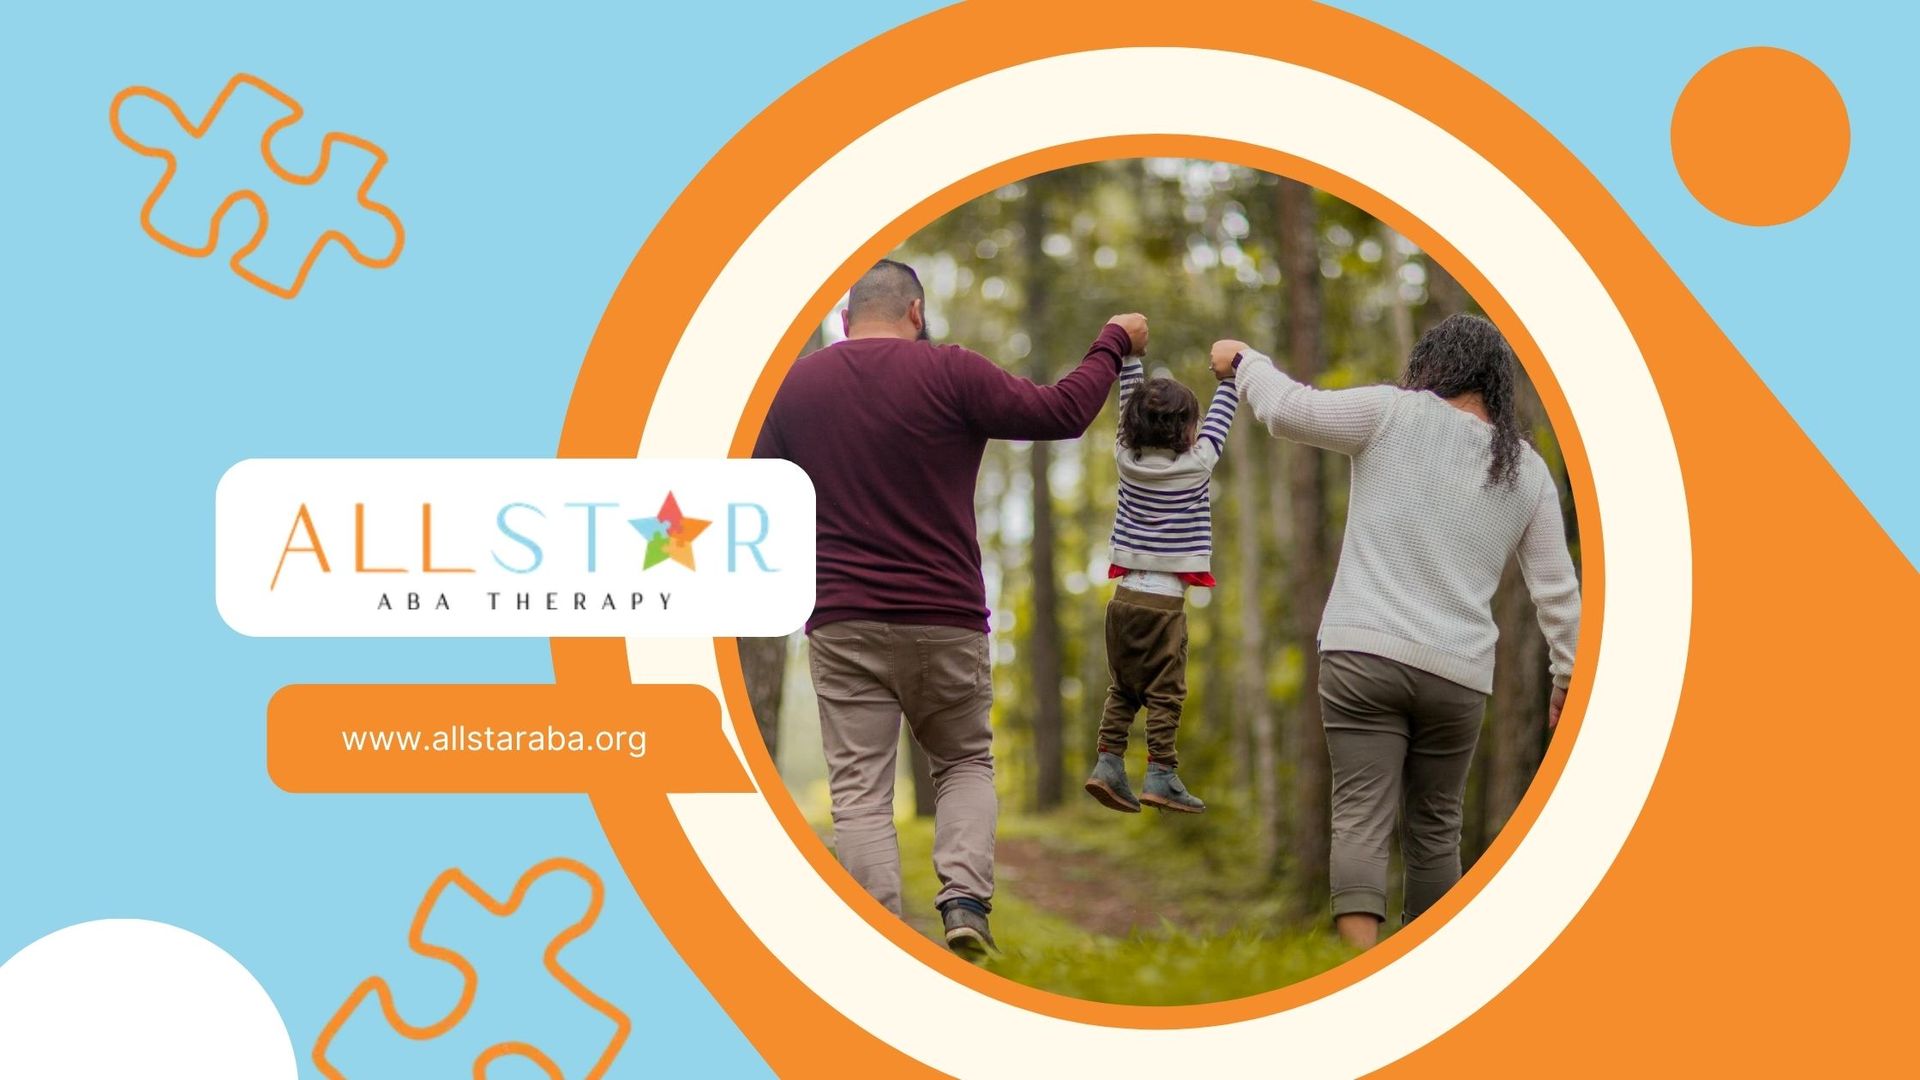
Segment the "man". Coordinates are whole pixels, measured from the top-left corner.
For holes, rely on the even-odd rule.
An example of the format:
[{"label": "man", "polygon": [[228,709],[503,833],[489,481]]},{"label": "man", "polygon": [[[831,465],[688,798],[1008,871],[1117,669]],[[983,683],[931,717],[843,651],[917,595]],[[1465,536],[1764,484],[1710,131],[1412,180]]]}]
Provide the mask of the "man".
[{"label": "man", "polygon": [[963,347],[928,342],[924,290],[910,266],[882,259],[853,286],[842,321],[848,338],[799,360],[780,387],[754,456],[786,458],[810,474],[818,494],[817,598],[807,629],[830,783],[837,855],[856,880],[893,913],[901,912],[900,861],[892,811],[901,714],[930,762],[936,801],[934,860],[946,941],[956,952],[977,960],[994,947],[989,929],[997,807],[991,750],[988,615],[974,512],[974,491],[987,439],[1052,440],[1079,437],[1104,406],[1123,358],[1145,351],[1148,321],[1139,314],[1118,315],[1104,327],[1078,367],[1052,386],[1036,386]]}]

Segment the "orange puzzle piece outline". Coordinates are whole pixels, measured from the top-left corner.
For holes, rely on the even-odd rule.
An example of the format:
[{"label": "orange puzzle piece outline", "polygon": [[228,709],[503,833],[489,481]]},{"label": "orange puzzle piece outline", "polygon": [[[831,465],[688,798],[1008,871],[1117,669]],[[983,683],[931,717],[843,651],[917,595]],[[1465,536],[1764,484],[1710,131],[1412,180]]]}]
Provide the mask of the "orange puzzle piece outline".
[{"label": "orange puzzle piece outline", "polygon": [[[327,1047],[367,995],[376,995],[388,1026],[407,1038],[424,1041],[444,1035],[460,1023],[472,1006],[479,978],[470,961],[454,950],[424,941],[422,937],[428,918],[448,886],[455,885],[495,916],[507,917],[518,910],[532,884],[551,872],[566,871],[587,881],[592,894],[585,914],[554,937],[542,954],[547,972],[589,1007],[615,1022],[616,1031],[586,1077],[595,1080],[604,1075],[631,1032],[631,1021],[624,1012],[586,988],[558,962],[560,950],[594,926],[604,903],[604,886],[600,875],[573,858],[555,857],[536,864],[519,878],[506,902],[497,901],[458,868],[450,868],[436,877],[417,909],[408,934],[408,945],[415,953],[450,964],[461,973],[463,985],[459,1000],[444,1019],[425,1025],[409,1024],[398,1012],[389,985],[377,974],[361,982],[324,1026],[315,1043],[311,1057],[322,1074],[332,1080],[348,1080],[326,1057]],[[548,1055],[528,1043],[508,1040],[489,1046],[474,1059],[473,1078],[483,1080],[489,1064],[503,1057],[518,1056],[534,1062],[553,1080],[562,1080],[562,1071]]]},{"label": "orange puzzle piece outline", "polygon": [[[368,192],[387,163],[386,151],[366,139],[336,131],[324,134],[316,169],[303,176],[280,167],[270,147],[275,135],[303,119],[305,109],[291,97],[257,76],[242,73],[232,76],[198,125],[193,124],[171,96],[146,86],[131,86],[118,92],[110,105],[110,124],[117,140],[140,155],[165,160],[166,169],[142,206],[141,225],[148,236],[176,253],[202,259],[218,247],[222,222],[229,209],[243,199],[252,203],[260,216],[256,234],[230,258],[229,267],[244,280],[280,298],[291,299],[300,293],[310,270],[328,242],[335,241],[361,266],[378,270],[394,265],[403,249],[405,236],[401,221],[390,208],[369,198]],[[177,159],[171,151],[139,142],[125,132],[120,123],[120,109],[130,97],[143,97],[163,105],[187,134],[196,141],[207,133],[233,93],[244,84],[261,90],[290,110],[290,114],[266,127],[261,139],[261,155],[268,168],[284,182],[305,186],[317,183],[328,171],[333,143],[342,142],[371,153],[375,161],[355,194],[360,206],[385,218],[395,232],[392,252],[380,259],[369,258],[342,232],[333,228],[322,233],[309,250],[291,286],[283,288],[243,267],[242,263],[264,240],[270,223],[265,199],[249,187],[229,193],[210,217],[208,241],[198,247],[176,241],[155,227],[150,216],[177,172]]]}]

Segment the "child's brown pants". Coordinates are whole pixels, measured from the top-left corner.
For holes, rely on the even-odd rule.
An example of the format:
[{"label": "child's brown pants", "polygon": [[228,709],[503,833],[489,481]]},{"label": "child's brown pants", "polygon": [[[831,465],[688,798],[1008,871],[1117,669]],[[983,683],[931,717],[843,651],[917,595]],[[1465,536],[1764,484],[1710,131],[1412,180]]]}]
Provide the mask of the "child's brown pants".
[{"label": "child's brown pants", "polygon": [[1119,588],[1107,607],[1105,633],[1111,681],[1099,734],[1099,750],[1123,755],[1134,718],[1142,708],[1146,709],[1145,733],[1150,761],[1177,768],[1176,737],[1186,692],[1187,633],[1183,599]]}]

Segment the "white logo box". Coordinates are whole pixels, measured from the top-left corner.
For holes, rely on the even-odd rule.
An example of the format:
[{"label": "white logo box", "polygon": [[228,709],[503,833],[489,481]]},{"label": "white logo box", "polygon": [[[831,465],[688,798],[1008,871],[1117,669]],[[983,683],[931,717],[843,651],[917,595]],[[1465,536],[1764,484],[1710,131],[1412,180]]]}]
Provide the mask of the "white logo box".
[{"label": "white logo box", "polygon": [[[815,573],[815,490],[800,468],[779,459],[248,459],[229,468],[215,493],[216,605],[229,627],[251,636],[390,637],[657,637],[780,636],[799,629],[813,608]],[[656,518],[670,493],[685,517],[709,522],[689,543],[694,568],[670,558],[646,568],[648,540],[629,520]]]}]

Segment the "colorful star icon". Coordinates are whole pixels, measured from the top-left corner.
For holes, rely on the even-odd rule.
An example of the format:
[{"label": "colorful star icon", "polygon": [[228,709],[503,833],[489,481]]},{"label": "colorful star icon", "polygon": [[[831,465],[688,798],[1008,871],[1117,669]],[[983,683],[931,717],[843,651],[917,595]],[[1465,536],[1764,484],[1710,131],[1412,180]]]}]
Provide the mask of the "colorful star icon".
[{"label": "colorful star icon", "polygon": [[674,495],[669,492],[656,517],[629,519],[629,523],[648,541],[643,568],[648,569],[670,559],[693,570],[695,565],[691,544],[712,523],[708,520],[691,518],[682,513]]}]

